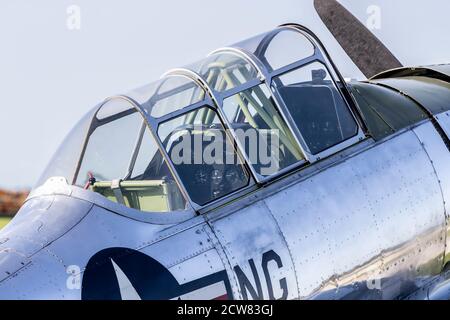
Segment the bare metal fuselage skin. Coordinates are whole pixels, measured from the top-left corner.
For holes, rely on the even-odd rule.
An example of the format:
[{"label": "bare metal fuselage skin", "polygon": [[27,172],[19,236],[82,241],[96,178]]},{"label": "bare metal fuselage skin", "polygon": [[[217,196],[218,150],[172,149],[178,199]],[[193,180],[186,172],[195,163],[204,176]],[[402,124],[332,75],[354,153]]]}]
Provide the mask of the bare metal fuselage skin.
[{"label": "bare metal fuselage skin", "polygon": [[[450,256],[446,245],[448,232],[447,223],[450,202],[450,155],[447,144],[450,132],[450,113],[433,108],[440,104],[448,109],[447,90],[445,94],[427,91],[429,96],[412,92],[410,96],[429,112],[429,118],[377,140],[368,138],[334,155],[291,173],[229,204],[198,215],[191,212],[163,214],[146,214],[109,201],[99,194],[69,185],[62,179],[54,178],[33,192],[16,217],[0,234],[0,299],[308,299],[352,299],[447,298],[445,268]],[[389,90],[406,92],[405,78],[392,78],[384,81]],[[410,79],[412,89],[428,79]],[[374,87],[382,84],[383,80],[373,80]],[[429,78],[430,82],[445,81]]]}]

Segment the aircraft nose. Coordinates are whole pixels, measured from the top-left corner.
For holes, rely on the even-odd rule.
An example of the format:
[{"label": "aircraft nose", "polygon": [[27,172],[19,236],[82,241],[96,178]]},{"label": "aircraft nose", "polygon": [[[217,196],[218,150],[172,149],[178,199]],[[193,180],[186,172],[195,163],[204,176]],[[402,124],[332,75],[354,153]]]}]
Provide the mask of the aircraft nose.
[{"label": "aircraft nose", "polygon": [[[30,199],[25,203],[14,218],[0,233],[0,299],[15,299],[22,298],[31,292],[33,287],[42,281],[39,277],[45,279],[47,275],[51,283],[57,273],[66,278],[64,264],[44,249],[51,243],[57,240],[70,230],[86,216],[92,207],[91,203],[65,195],[52,195],[50,196],[42,196]],[[40,298],[37,290],[34,295],[26,296],[30,298]],[[48,282],[41,290],[49,286]]]},{"label": "aircraft nose", "polygon": [[14,218],[4,229],[0,231],[0,251],[6,249],[14,249],[28,257],[40,250],[63,235],[72,228],[88,213],[92,206],[89,202],[62,195],[54,195],[50,196],[42,196],[28,200],[21,208]]}]

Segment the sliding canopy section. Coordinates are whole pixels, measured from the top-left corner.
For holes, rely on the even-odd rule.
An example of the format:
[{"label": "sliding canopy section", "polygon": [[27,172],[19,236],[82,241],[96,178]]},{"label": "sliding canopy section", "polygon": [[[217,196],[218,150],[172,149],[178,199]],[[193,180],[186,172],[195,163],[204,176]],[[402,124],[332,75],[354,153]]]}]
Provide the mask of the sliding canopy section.
[{"label": "sliding canopy section", "polygon": [[366,137],[364,131],[365,126],[358,113],[355,102],[349,92],[345,82],[318,38],[307,28],[295,24],[283,26],[241,42],[234,44],[231,48],[244,52],[260,69],[265,82],[271,89],[272,93],[294,134],[299,141],[306,158],[309,162],[314,162],[333,154],[362,140]]},{"label": "sliding canopy section", "polygon": [[237,43],[231,46],[249,53],[261,62],[268,73],[275,71],[294,64],[305,59],[314,57],[318,51],[316,47],[310,39],[304,34],[291,28],[286,27],[282,27],[276,29]]},{"label": "sliding canopy section", "polygon": [[300,162],[304,163],[306,161],[302,150],[277,102],[273,97],[270,88],[264,81],[264,72],[260,65],[249,55],[239,49],[233,48],[222,48],[210,54],[207,58],[187,67],[192,73],[198,76],[216,105],[219,113],[225,122],[257,181],[263,182],[288,170]]},{"label": "sliding canopy section", "polygon": [[217,106],[214,96],[207,83],[195,72],[186,68],[179,68],[168,71],[159,81],[134,91],[129,96],[139,104],[145,112],[150,127],[162,149],[165,157],[175,172],[178,181],[190,200],[191,205],[197,209],[231,195],[250,185],[254,185],[254,180],[248,169],[243,156],[237,148],[232,135]]}]

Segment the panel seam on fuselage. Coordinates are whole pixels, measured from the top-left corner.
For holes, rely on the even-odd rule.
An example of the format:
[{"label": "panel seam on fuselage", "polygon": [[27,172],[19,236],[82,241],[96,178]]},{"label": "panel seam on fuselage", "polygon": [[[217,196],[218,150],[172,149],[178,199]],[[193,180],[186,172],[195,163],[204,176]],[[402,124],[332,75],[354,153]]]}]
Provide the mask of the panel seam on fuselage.
[{"label": "panel seam on fuselage", "polygon": [[432,167],[438,183],[442,199],[444,218],[444,250],[442,254],[442,260],[441,273],[444,267],[446,251],[447,235],[447,231],[446,233],[445,227],[447,223],[447,216],[445,200],[444,194],[439,176],[432,159],[427,150],[425,147],[424,142],[422,142],[417,134],[414,129],[412,131],[415,136],[420,144],[421,147],[425,153]]},{"label": "panel seam on fuselage", "polygon": [[[233,267],[224,247],[224,246],[220,240],[210,221],[206,220],[206,224],[207,228],[203,228],[208,236],[209,237],[213,239],[211,240],[216,240],[218,245],[220,248],[219,248],[214,247],[218,253],[219,257],[224,265],[225,270],[225,272],[227,268],[226,266],[227,264],[230,271],[229,272],[233,280],[234,280],[234,284],[238,293],[240,298],[242,299],[242,294],[240,290],[239,283],[236,277],[234,272]],[[232,286],[230,280],[231,291],[233,291]],[[221,258],[223,254],[224,258]],[[232,297],[235,299],[238,297]],[[223,251],[221,252],[220,253],[220,249]],[[212,235],[213,237],[210,236]]]},{"label": "panel seam on fuselage", "polygon": [[298,299],[301,297],[300,290],[299,280],[297,275],[297,271],[295,265],[295,261],[292,252],[285,236],[278,222],[269,206],[266,204],[265,200],[262,200],[263,205],[266,207],[270,215],[274,221],[276,226],[279,231],[282,238],[286,246],[289,255],[291,259],[292,266],[297,287]]}]

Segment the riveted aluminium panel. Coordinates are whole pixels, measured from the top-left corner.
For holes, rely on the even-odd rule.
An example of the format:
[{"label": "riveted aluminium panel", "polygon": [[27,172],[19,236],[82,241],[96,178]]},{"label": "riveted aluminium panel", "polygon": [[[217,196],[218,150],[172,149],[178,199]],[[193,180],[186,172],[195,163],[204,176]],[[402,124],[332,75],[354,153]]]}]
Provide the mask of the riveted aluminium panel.
[{"label": "riveted aluminium panel", "polygon": [[284,239],[270,210],[260,201],[240,209],[231,214],[210,221],[214,233],[222,246],[232,268],[234,272],[232,281],[237,282],[233,293],[235,298],[252,299],[293,299],[298,298],[298,289],[292,260]]},{"label": "riveted aluminium panel", "polygon": [[[90,213],[73,229],[62,237],[62,241],[54,242],[48,248],[61,256],[65,263],[69,265],[74,264],[80,266],[82,271],[89,259],[98,252],[105,249],[114,247],[129,248],[135,250],[139,250],[166,238],[170,238],[185,228],[188,229],[193,221],[178,226],[168,225],[157,225],[134,220],[114,213],[97,206],[94,206]],[[178,250],[183,250],[175,245],[173,249],[174,252],[173,259],[179,259],[189,253],[185,250],[180,257],[175,257]],[[191,250],[196,250],[195,242]],[[84,238],[84,242],[79,240]]]},{"label": "riveted aluminium panel", "polygon": [[264,200],[278,222],[294,260],[301,296],[311,298],[361,298],[384,299],[395,298],[405,292],[412,291],[419,285],[418,281],[439,272],[444,245],[442,237],[445,222],[442,196],[434,170],[428,157],[414,133],[407,131],[356,155],[281,192]]},{"label": "riveted aluminium panel", "polygon": [[52,299],[56,300],[63,299],[79,299],[79,291],[75,290],[65,290],[68,277],[64,266],[58,257],[44,249],[36,253],[30,261],[16,270],[0,282],[0,299],[5,300]]},{"label": "riveted aluminium panel", "polygon": [[[62,295],[75,298],[127,299],[131,297],[143,299],[169,299],[180,296],[184,299],[199,297],[213,299],[218,297],[229,298],[233,297],[224,263],[205,229],[209,228],[201,215],[183,223],[172,225],[157,225],[134,220],[111,212],[95,205],[90,213],[77,225],[58,240],[44,249],[60,260],[60,270],[49,275],[48,282],[54,282],[59,286]],[[77,277],[80,285],[74,288],[68,288],[65,283],[70,276]],[[136,294],[131,294],[118,288],[125,281],[135,289]],[[23,272],[20,277],[30,277],[30,272]],[[28,298],[37,297],[35,293]],[[67,272],[72,269],[73,275]],[[46,289],[41,294],[46,295]],[[163,284],[167,282],[167,287]]]},{"label": "riveted aluminium panel", "polygon": [[[433,166],[436,172],[444,199],[447,219],[447,232],[446,241],[447,243],[444,264],[446,264],[450,259],[450,254],[449,250],[450,240],[449,234],[450,234],[449,218],[450,210],[450,153],[442,138],[431,123],[428,123],[414,129],[414,131],[418,137],[427,153],[433,163]],[[447,129],[450,129],[450,118],[445,114],[441,114],[437,116],[437,118],[443,129],[447,124]]]}]

